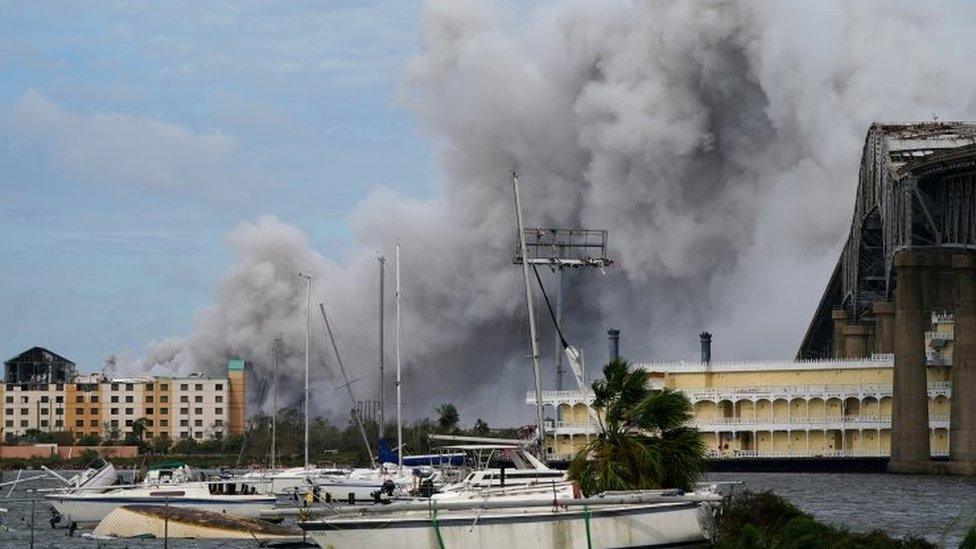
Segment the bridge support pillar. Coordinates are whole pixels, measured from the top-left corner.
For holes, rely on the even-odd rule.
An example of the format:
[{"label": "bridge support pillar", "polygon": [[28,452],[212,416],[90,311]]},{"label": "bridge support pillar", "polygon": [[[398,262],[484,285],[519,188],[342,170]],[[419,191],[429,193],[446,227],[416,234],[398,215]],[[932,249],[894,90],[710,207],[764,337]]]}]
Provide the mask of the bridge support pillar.
[{"label": "bridge support pillar", "polygon": [[894,345],[894,336],[895,308],[893,303],[889,301],[878,301],[873,304],[872,309],[875,316],[875,332],[873,352],[879,354],[888,354],[893,353]]},{"label": "bridge support pillar", "polygon": [[950,455],[949,472],[970,475],[976,473],[976,255],[956,255],[951,259],[956,281],[954,306],[955,314],[953,361],[951,369],[952,389],[950,428]]},{"label": "bridge support pillar", "polygon": [[925,321],[923,298],[923,277],[927,266],[926,255],[906,251],[896,253],[893,259],[896,278],[893,392],[891,456],[888,471],[899,473],[920,473],[929,472],[930,450],[927,386],[924,339]]},{"label": "bridge support pillar", "polygon": [[836,358],[844,358],[846,351],[846,344],[844,330],[846,324],[847,314],[846,310],[842,309],[834,309],[831,313],[833,333],[832,338],[832,344],[833,356]]},{"label": "bridge support pillar", "polygon": [[873,338],[872,330],[870,325],[865,323],[846,323],[843,328],[845,350],[844,355],[845,358],[865,358],[871,355],[871,347],[870,343]]}]

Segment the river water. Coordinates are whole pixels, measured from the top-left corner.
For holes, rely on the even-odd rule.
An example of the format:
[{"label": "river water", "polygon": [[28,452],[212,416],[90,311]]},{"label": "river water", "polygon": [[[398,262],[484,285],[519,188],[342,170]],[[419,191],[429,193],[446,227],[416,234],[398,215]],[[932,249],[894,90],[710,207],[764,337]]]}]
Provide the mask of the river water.
[{"label": "river water", "polygon": [[743,489],[755,491],[771,490],[823,521],[854,531],[867,531],[879,529],[895,536],[913,535],[923,537],[944,547],[957,547],[968,527],[976,522],[976,479],[960,477],[874,474],[853,473],[849,474],[799,473],[712,473],[707,475],[709,480],[744,481]]},{"label": "river water", "polygon": [[[976,478],[851,473],[847,474],[799,473],[709,473],[707,480],[745,482],[741,488],[756,491],[771,490],[823,521],[855,531],[879,529],[896,536],[914,535],[923,537],[945,547],[957,547],[968,527],[976,521]],[[74,538],[69,538],[66,528],[51,529],[48,520],[50,514],[42,500],[35,507],[35,548],[89,547],[113,548],[162,547],[160,540],[96,540],[84,538],[84,530],[77,531]],[[31,497],[23,489],[29,486],[23,485],[13,492],[11,500],[0,499],[0,506],[9,511],[0,515],[0,548],[29,546],[31,503],[20,498]],[[257,547],[256,543],[241,541],[198,541],[172,540],[169,547],[215,548],[220,547]],[[33,487],[51,486],[47,483],[29,483]],[[7,495],[7,487],[0,490],[0,498]],[[14,476],[7,472],[3,480],[12,480]]]}]

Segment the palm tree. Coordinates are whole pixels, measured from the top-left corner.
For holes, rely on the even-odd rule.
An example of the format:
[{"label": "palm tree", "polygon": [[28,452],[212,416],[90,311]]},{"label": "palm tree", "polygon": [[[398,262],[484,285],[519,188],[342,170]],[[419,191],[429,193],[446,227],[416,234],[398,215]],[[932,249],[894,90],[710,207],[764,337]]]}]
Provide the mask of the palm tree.
[{"label": "palm tree", "polygon": [[682,393],[669,389],[653,390],[648,387],[649,373],[640,369],[631,370],[625,360],[617,358],[604,366],[604,379],[593,383],[595,398],[593,407],[600,411],[601,433],[576,454],[569,468],[569,478],[579,482],[585,495],[615,490],[674,488],[689,490],[703,471],[705,447],[697,430],[684,425],[692,416],[692,405]]}]

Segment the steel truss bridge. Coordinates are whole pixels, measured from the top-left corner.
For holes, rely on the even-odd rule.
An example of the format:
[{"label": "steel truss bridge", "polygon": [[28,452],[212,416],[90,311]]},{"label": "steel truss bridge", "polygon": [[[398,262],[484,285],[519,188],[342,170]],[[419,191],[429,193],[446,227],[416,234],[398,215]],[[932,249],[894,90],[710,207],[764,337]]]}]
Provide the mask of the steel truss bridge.
[{"label": "steel truss bridge", "polygon": [[860,167],[854,214],[849,236],[797,353],[799,359],[826,358],[836,354],[832,346],[832,310],[843,309],[850,322],[872,321],[872,303],[892,299],[895,281],[891,262],[895,252],[907,248],[922,250],[976,248],[976,124],[953,122],[930,122],[905,124],[873,124],[867,133]]}]

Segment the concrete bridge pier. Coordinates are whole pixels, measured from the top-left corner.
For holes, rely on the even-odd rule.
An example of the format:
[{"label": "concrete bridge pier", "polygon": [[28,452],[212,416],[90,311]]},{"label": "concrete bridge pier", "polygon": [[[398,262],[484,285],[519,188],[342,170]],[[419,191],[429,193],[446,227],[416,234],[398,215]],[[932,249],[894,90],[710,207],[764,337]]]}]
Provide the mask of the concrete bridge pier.
[{"label": "concrete bridge pier", "polygon": [[926,255],[909,252],[899,252],[892,258],[897,280],[895,292],[895,322],[891,457],[888,468],[892,473],[929,473],[930,451],[927,385],[924,339],[925,323],[923,292],[923,278],[927,266]]},{"label": "concrete bridge pier", "polygon": [[894,343],[895,310],[893,304],[889,301],[878,301],[873,303],[872,309],[875,316],[875,327],[874,352],[880,354],[888,354],[893,353]]},{"label": "concrete bridge pier", "polygon": [[953,390],[952,395],[950,425],[950,460],[947,471],[954,474],[971,475],[976,474],[976,255],[954,255],[952,259],[952,266],[955,277],[956,287],[954,304],[955,316],[953,362],[951,372],[952,386]]}]

